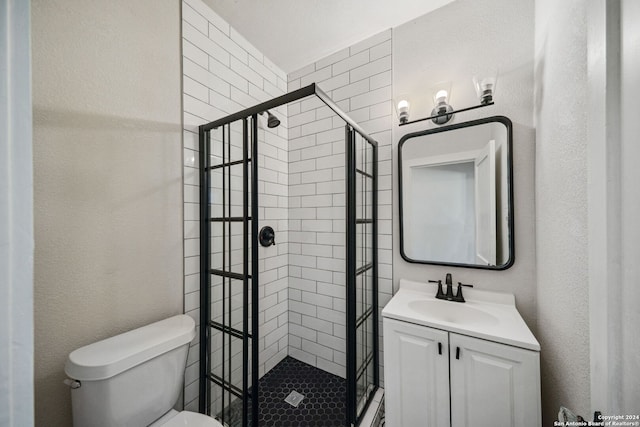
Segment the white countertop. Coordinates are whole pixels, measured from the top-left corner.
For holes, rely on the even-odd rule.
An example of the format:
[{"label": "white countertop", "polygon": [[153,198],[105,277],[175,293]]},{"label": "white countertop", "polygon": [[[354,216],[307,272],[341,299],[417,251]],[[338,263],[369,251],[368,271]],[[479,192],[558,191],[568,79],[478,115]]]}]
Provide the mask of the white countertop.
[{"label": "white countertop", "polygon": [[[462,303],[436,299],[437,284],[416,282],[401,279],[399,290],[382,311],[382,317],[394,319],[439,329],[540,352],[540,345],[516,309],[514,294],[479,290],[475,289],[463,288],[463,294],[466,302]],[[425,301],[425,307],[430,305],[438,310],[415,309],[416,301]],[[475,322],[464,318],[473,319],[473,315],[479,315],[488,320]],[[446,284],[442,288],[446,293]],[[457,285],[453,288],[455,294]]]}]

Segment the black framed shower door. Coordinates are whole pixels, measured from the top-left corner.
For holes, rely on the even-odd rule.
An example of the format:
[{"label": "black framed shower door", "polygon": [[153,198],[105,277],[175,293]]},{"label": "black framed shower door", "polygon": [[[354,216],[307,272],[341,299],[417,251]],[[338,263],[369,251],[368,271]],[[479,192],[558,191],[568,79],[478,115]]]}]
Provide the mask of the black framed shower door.
[{"label": "black framed shower door", "polygon": [[[234,425],[257,426],[259,418],[259,323],[258,216],[259,210],[258,115],[276,107],[311,96],[316,96],[345,122],[346,275],[346,347],[347,397],[345,425],[352,426],[358,425],[379,385],[377,270],[377,144],[325,94],[314,84],[199,127],[200,227],[200,320],[199,411]],[[240,414],[232,413],[230,408],[240,409]]]}]

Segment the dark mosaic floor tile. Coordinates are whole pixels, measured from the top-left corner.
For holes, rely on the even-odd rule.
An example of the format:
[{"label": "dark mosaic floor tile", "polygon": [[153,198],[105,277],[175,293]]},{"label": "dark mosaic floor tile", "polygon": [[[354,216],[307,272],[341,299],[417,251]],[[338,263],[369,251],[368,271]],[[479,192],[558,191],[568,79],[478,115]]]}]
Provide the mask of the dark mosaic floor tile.
[{"label": "dark mosaic floor tile", "polygon": [[[346,380],[342,378],[324,371],[290,357],[286,357],[259,380],[260,393],[259,402],[259,427],[346,427]],[[225,422],[230,426],[241,425],[241,403],[237,400],[228,411]],[[304,398],[297,408],[283,401],[294,390],[302,394]]]},{"label": "dark mosaic floor tile", "polygon": [[[260,379],[260,426],[278,426],[339,427],[346,426],[346,380],[342,378],[319,369],[290,357],[287,357]],[[283,400],[294,390],[305,396],[298,407],[293,407]]]}]

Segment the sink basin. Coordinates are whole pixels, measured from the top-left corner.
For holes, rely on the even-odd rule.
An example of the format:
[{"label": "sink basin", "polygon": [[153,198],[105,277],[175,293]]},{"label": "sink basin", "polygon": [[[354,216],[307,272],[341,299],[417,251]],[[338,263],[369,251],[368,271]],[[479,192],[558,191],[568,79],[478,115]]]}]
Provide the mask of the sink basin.
[{"label": "sink basin", "polygon": [[408,302],[408,308],[413,311],[423,316],[432,318],[435,320],[457,324],[486,325],[494,325],[498,323],[498,318],[489,313],[474,308],[464,303],[453,302],[429,299],[417,300]]},{"label": "sink basin", "polygon": [[392,319],[429,327],[495,342],[536,351],[540,350],[539,344],[520,315],[516,308],[514,294],[474,289],[465,290],[466,303],[461,303],[436,299],[437,285],[430,283],[413,282],[405,279],[401,279],[399,289],[382,310],[382,316],[386,319]]}]

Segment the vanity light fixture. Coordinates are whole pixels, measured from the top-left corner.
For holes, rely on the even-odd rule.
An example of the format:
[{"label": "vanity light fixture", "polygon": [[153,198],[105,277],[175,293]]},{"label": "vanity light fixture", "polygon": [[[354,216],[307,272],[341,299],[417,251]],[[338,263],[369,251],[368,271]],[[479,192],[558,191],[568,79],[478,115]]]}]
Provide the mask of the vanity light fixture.
[{"label": "vanity light fixture", "polygon": [[[402,95],[393,100],[399,120],[399,126],[401,126],[429,120],[438,125],[442,125],[450,121],[456,113],[467,111],[483,107],[494,105],[495,88],[497,80],[497,71],[489,73],[476,74],[473,79],[474,85],[480,101],[480,104],[465,108],[456,110],[450,105],[451,95],[451,82],[445,82],[434,86],[432,91],[433,95],[434,105],[430,116],[409,121],[409,99],[406,95]],[[480,74],[485,77],[479,78]]]}]

